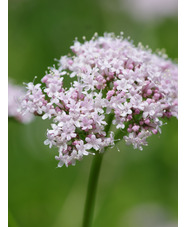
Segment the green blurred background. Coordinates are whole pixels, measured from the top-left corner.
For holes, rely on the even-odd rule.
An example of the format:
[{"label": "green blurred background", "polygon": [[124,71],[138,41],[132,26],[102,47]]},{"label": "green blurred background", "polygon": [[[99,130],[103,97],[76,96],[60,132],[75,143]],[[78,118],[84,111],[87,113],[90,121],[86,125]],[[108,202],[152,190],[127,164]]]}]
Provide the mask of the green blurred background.
[{"label": "green blurred background", "polygon": [[[9,0],[9,77],[18,83],[33,81],[34,76],[38,76],[37,83],[43,77],[47,67],[55,64],[54,58],[59,59],[61,55],[66,55],[76,36],[81,40],[83,35],[89,39],[97,31],[101,36],[105,31],[118,33],[123,30],[125,36],[131,36],[136,45],[139,41],[155,50],[165,48],[169,57],[176,60],[178,55],[177,50],[177,16],[162,19],[156,23],[155,21],[151,23],[136,21],[121,9],[118,1],[68,0],[57,1],[43,0]],[[109,151],[105,154],[100,174],[93,226],[97,227],[156,227],[161,226],[172,227],[177,226],[177,182],[178,178],[177,159],[178,136],[177,119],[171,119],[162,129],[162,135],[153,136],[149,141],[149,146],[142,151],[133,150],[131,146],[127,146],[122,142],[118,145],[121,151],[119,153],[116,148]],[[42,144],[46,137],[46,129],[50,126],[49,122],[37,118],[30,124],[24,125],[9,119],[9,227],[75,227],[81,226],[83,210],[91,162],[93,157],[86,157],[82,162],[78,162],[75,167],[68,167],[56,168],[57,163],[54,157],[58,152]]]}]

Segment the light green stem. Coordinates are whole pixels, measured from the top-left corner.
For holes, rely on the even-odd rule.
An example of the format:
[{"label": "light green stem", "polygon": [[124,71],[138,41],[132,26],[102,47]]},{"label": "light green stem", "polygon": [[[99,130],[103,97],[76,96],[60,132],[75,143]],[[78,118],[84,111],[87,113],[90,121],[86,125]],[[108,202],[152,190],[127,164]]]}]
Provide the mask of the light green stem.
[{"label": "light green stem", "polygon": [[92,163],[91,170],[89,178],[87,193],[85,205],[84,211],[83,226],[84,227],[90,227],[91,225],[92,220],[93,216],[93,212],[95,203],[96,192],[98,180],[101,164],[103,156],[103,154],[96,154],[94,158]]},{"label": "light green stem", "polygon": [[9,209],[8,211],[8,226],[13,227],[18,227],[18,225],[15,219]]},{"label": "light green stem", "polygon": [[[101,165],[103,156],[103,153],[98,153],[100,154],[96,154],[93,158],[90,174],[89,179],[87,192],[85,204],[83,222],[83,227],[90,227],[92,222],[93,216],[93,212],[94,210],[96,193],[98,181],[100,170]],[[107,122],[107,124],[105,128],[106,134],[107,136],[112,123],[112,119],[113,121],[114,114],[110,114],[108,117]],[[106,150],[105,148],[105,150],[104,153]]]}]

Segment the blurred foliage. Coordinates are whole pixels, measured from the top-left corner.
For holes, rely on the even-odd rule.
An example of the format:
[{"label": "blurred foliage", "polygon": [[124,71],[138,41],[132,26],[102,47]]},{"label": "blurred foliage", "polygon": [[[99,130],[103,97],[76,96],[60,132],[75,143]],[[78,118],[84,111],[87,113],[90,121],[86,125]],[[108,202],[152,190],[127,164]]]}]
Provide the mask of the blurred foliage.
[{"label": "blurred foliage", "polygon": [[[157,24],[144,24],[136,22],[119,10],[112,10],[107,6],[107,2],[102,3],[92,0],[70,1],[28,0],[9,0],[9,77],[13,79],[18,83],[33,81],[34,76],[38,76],[37,82],[42,78],[48,66],[55,64],[54,58],[59,59],[61,55],[66,55],[75,37],[80,38],[85,35],[89,40],[95,32],[102,34],[106,31],[118,33],[123,30],[126,37],[130,35],[136,45],[139,41],[148,46],[154,51],[158,48],[165,48],[170,58],[177,59],[177,18],[169,18]],[[74,167],[68,167],[56,168],[57,162],[54,157],[57,151],[42,144],[46,137],[46,130],[49,126],[49,122],[36,118],[34,122],[28,125],[21,125],[13,120],[9,120],[9,227],[21,226],[32,227],[57,227],[62,226],[66,227],[81,226],[83,210],[89,173],[92,157],[85,158]],[[178,132],[176,119],[172,119],[163,127],[161,136],[157,135],[149,139],[149,146],[142,151],[135,150],[130,146],[126,146],[122,142],[118,144],[119,152],[114,148],[105,154],[100,175],[93,226],[122,227],[140,227],[140,223],[136,226],[131,226],[129,218],[133,209],[144,204],[154,204],[166,211],[165,219],[169,222],[177,220],[177,142]],[[148,208],[143,218],[148,218]]]}]

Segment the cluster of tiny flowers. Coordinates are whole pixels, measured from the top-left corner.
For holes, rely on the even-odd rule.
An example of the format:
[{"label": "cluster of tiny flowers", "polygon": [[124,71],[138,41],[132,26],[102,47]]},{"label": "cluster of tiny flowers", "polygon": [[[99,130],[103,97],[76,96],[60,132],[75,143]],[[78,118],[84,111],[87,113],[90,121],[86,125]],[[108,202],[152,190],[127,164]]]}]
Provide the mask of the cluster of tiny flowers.
[{"label": "cluster of tiny flowers", "polygon": [[[177,65],[173,63],[164,56],[157,55],[139,45],[136,47],[121,35],[116,37],[112,34],[106,34],[102,37],[98,37],[96,33],[90,41],[84,41],[83,45],[76,39],[71,49],[74,55],[62,56],[58,63],[58,68],[50,68],[49,72],[44,76],[39,84],[28,83],[27,86],[28,91],[22,102],[22,109],[40,116],[44,119],[52,119],[51,129],[47,130],[47,139],[44,143],[50,147],[58,147],[59,155],[55,157],[59,162],[58,166],[75,164],[76,160],[81,160],[84,155],[95,154],[96,152],[103,152],[106,147],[114,145],[119,138],[123,138],[127,144],[131,144],[136,148],[142,150],[142,146],[147,145],[146,139],[153,134],[161,132],[162,119],[177,116]],[[70,78],[74,78],[69,89],[65,88],[64,84],[66,78],[68,82]],[[108,120],[114,125],[113,132],[108,132]]]},{"label": "cluster of tiny flowers", "polygon": [[9,82],[8,85],[8,116],[15,119],[20,122],[23,123],[28,123],[32,121],[34,117],[34,115],[30,113],[25,114],[23,115],[20,113],[21,101],[20,97],[24,96],[26,93],[25,88],[14,84],[11,82]]}]

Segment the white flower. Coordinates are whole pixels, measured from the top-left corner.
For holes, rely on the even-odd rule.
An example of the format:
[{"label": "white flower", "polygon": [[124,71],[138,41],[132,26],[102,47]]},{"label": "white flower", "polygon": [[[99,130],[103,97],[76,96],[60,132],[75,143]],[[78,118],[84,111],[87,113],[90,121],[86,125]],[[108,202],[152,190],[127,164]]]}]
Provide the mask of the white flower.
[{"label": "white flower", "polygon": [[87,143],[86,146],[87,149],[91,149],[92,148],[96,150],[99,150],[100,148],[100,147],[102,140],[99,138],[98,140],[95,135],[91,135],[90,137],[86,137],[86,139],[85,139]]}]

